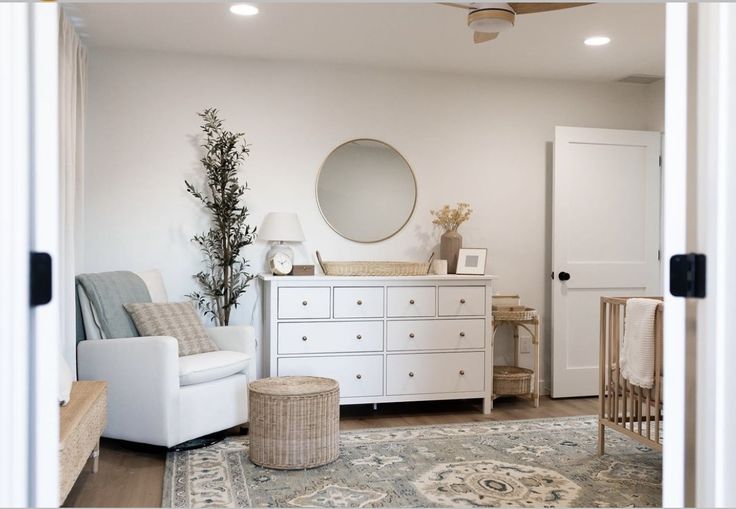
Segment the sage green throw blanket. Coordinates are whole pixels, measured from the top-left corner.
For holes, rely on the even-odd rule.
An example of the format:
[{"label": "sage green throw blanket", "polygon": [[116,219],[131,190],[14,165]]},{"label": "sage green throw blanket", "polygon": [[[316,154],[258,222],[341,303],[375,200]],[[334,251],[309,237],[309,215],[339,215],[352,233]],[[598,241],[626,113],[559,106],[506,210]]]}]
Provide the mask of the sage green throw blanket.
[{"label": "sage green throw blanket", "polygon": [[99,324],[104,338],[123,338],[140,336],[131,318],[123,306],[132,303],[146,303],[151,302],[150,294],[143,280],[133,272],[125,271],[110,272],[87,274],[81,274],[76,277],[77,285],[81,286],[89,300]]}]

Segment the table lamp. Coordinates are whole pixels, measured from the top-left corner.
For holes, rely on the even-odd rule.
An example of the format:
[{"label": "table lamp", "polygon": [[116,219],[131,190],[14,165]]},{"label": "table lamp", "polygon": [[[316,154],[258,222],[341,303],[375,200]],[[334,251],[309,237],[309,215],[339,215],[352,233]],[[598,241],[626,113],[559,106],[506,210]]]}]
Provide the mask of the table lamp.
[{"label": "table lamp", "polygon": [[259,239],[274,242],[266,255],[266,260],[269,267],[274,274],[283,275],[291,273],[293,266],[293,251],[287,242],[301,242],[305,240],[300,222],[296,213],[286,212],[271,212],[266,215],[259,231]]}]

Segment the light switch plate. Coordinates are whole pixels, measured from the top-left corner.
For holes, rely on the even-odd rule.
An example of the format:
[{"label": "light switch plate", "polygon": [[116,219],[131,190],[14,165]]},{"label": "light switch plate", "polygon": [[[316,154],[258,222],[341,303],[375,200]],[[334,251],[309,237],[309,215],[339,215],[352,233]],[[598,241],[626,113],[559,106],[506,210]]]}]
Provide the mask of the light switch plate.
[{"label": "light switch plate", "polygon": [[531,338],[523,337],[525,338],[520,338],[520,344],[519,346],[520,350],[519,354],[527,354],[531,353]]}]

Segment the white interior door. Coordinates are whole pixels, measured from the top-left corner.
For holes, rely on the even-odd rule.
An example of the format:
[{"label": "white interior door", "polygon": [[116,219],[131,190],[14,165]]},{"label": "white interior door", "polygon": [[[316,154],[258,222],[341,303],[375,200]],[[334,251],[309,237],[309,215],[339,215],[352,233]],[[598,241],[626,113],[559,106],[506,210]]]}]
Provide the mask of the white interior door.
[{"label": "white interior door", "polygon": [[552,299],[552,398],[596,395],[598,391],[599,310],[601,296],[661,295],[659,254],[660,244],[660,132],[564,127],[556,127],[553,194]]}]

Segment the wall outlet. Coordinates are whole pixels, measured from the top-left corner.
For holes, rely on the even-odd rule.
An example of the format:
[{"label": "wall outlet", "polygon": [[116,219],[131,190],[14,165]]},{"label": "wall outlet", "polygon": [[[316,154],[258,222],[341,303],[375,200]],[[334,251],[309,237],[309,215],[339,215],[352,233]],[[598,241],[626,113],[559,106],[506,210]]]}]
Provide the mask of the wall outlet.
[{"label": "wall outlet", "polygon": [[531,338],[523,337],[525,338],[520,338],[519,347],[519,353],[522,354],[530,354],[531,352]]}]

